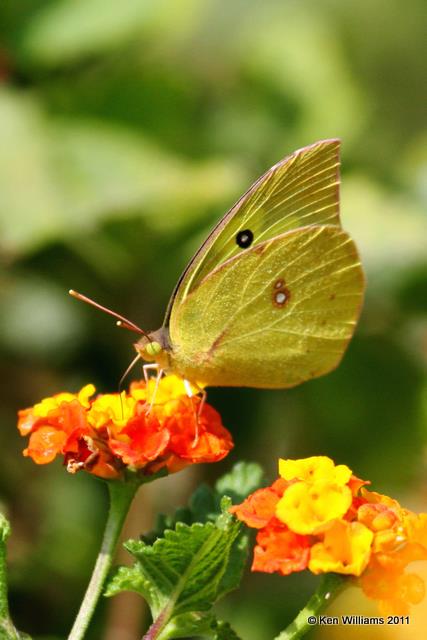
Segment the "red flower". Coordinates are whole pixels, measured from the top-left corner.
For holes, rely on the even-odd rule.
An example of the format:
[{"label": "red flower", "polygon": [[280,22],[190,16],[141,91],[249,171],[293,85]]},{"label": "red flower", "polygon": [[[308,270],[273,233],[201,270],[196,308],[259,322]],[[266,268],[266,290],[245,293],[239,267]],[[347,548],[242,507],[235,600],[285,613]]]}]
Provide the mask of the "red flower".
[{"label": "red flower", "polygon": [[171,473],[191,464],[202,462],[215,462],[226,456],[233,446],[231,435],[222,425],[220,415],[206,403],[199,416],[199,399],[187,397],[182,380],[174,376],[167,376],[161,380],[155,393],[153,383],[149,383],[148,387],[142,382],[131,384],[130,393],[100,395],[90,400],[95,391],[94,385],[86,385],[79,394],[61,393],[19,413],[18,427],[22,435],[29,435],[29,445],[23,452],[38,464],[50,463],[58,455],[63,455],[68,471],[73,472],[83,469],[97,476],[108,479],[122,477],[127,467],[144,475],[151,475],[165,467]]}]

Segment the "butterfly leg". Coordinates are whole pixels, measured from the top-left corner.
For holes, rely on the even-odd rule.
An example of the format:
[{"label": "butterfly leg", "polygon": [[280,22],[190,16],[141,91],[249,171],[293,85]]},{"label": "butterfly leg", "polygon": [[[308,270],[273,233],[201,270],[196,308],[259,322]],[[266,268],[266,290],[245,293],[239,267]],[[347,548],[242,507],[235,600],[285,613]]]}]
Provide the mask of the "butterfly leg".
[{"label": "butterfly leg", "polygon": [[205,389],[200,389],[199,392],[201,396],[200,404],[199,406],[198,413],[198,417],[200,417],[202,413],[207,396],[207,391],[206,393]]},{"label": "butterfly leg", "polygon": [[164,370],[160,368],[157,363],[151,363],[143,365],[143,369],[144,379],[147,386],[149,381],[149,376],[148,371],[152,370],[156,371],[156,380],[155,385],[146,413],[150,414],[155,401],[160,381],[164,373]]},{"label": "butterfly leg", "polygon": [[143,372],[145,383],[148,384],[149,378],[149,376],[148,371],[152,370],[156,371],[156,375],[158,375],[159,369],[159,365],[156,363],[148,363],[143,365]]},{"label": "butterfly leg", "polygon": [[[205,390],[201,388],[195,383],[191,383],[188,380],[184,379],[184,386],[187,392],[188,397],[192,399],[194,395],[201,395],[200,396],[200,401],[198,409],[196,413],[193,402],[193,408],[195,424],[195,436],[192,445],[193,449],[197,446],[199,438],[199,420],[206,400],[207,394]],[[195,394],[193,391],[194,387],[197,390]]]}]

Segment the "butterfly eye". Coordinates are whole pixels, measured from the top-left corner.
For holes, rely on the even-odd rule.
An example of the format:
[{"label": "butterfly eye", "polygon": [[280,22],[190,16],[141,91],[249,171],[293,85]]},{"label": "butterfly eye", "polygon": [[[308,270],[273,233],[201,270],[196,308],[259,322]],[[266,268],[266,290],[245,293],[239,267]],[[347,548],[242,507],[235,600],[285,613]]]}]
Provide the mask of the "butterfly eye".
[{"label": "butterfly eye", "polygon": [[161,347],[160,343],[156,342],[157,341],[152,341],[147,344],[145,348],[145,351],[147,355],[154,358],[155,357],[162,351],[162,347]]},{"label": "butterfly eye", "polygon": [[245,229],[247,230],[242,230],[237,233],[236,238],[236,242],[239,247],[244,248],[248,248],[252,244],[254,237],[253,232],[249,229]]}]

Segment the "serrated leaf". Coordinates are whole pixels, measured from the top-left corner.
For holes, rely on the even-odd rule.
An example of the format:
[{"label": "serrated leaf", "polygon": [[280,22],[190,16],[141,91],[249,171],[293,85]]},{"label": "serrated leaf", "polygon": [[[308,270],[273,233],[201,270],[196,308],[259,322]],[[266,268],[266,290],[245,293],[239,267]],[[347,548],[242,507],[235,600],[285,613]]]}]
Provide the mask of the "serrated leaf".
[{"label": "serrated leaf", "polygon": [[238,462],[232,469],[230,473],[226,474],[219,479],[215,486],[216,492],[220,495],[226,495],[230,497],[233,503],[237,503],[241,502],[251,493],[262,485],[263,477],[263,471],[260,465],[256,463]]},{"label": "serrated leaf", "polygon": [[189,508],[185,507],[179,507],[173,515],[167,515],[161,513],[157,515],[156,522],[154,528],[149,532],[140,536],[140,539],[147,544],[152,544],[159,538],[163,536],[165,530],[170,529],[174,529],[178,521],[190,525],[194,522]]},{"label": "serrated leaf", "polygon": [[109,582],[105,590],[104,595],[110,597],[118,594],[124,591],[133,591],[141,595],[148,601],[149,593],[146,587],[146,582],[139,569],[139,565],[135,565],[131,566],[121,566],[117,568],[112,578]]},{"label": "serrated leaf", "polygon": [[218,497],[212,489],[207,484],[201,484],[195,491],[191,497],[189,503],[189,508],[194,521],[204,522],[215,519],[220,511],[220,506]]},{"label": "serrated leaf", "polygon": [[193,614],[187,613],[177,617],[166,626],[162,632],[162,640],[168,640],[198,636],[204,636],[213,640],[241,640],[238,636],[227,622],[217,621],[211,613],[198,612]]},{"label": "serrated leaf", "polygon": [[157,637],[163,640],[169,640],[181,638],[186,638],[203,635],[211,638],[212,629],[216,623],[214,615],[210,612],[187,612],[173,617],[167,625],[161,630],[161,635]]},{"label": "serrated leaf", "polygon": [[158,538],[162,537],[166,529],[173,529],[179,521],[189,525],[199,522],[204,523],[208,521],[216,522],[217,516],[221,513],[220,500],[217,494],[206,484],[201,484],[195,491],[190,499],[188,507],[178,507],[174,515],[159,514],[154,528],[151,532],[140,537],[146,543],[151,544]]},{"label": "serrated leaf", "polygon": [[132,540],[124,545],[137,560],[133,567],[120,567],[108,585],[105,595],[112,596],[124,590],[136,591],[148,601],[154,620],[152,628],[156,631],[156,638],[163,640],[200,635],[218,640],[234,640],[238,638],[229,625],[217,622],[211,611],[212,604],[239,585],[248,555],[248,536],[246,532],[240,533],[240,524],[228,513],[233,500],[241,500],[261,485],[263,473],[259,465],[252,463],[238,463],[232,471],[217,482],[215,491],[206,485],[200,485],[191,498],[187,508],[178,509],[174,516],[159,516],[155,530],[141,540]]},{"label": "serrated leaf", "polygon": [[239,535],[232,548],[227,566],[223,576],[218,587],[217,598],[221,598],[231,591],[238,587],[242,578],[249,552],[249,536],[245,531]]},{"label": "serrated leaf", "polygon": [[162,537],[165,530],[174,528],[179,521],[188,524],[199,522],[216,521],[221,512],[226,511],[226,506],[221,506],[221,501],[224,496],[228,496],[233,503],[241,502],[251,493],[263,484],[263,472],[261,467],[256,463],[238,462],[231,471],[220,478],[217,482],[214,489],[205,484],[199,485],[190,498],[188,507],[179,507],[173,515],[158,514],[154,529],[140,538],[145,542],[152,543],[158,538]]},{"label": "serrated leaf", "polygon": [[232,587],[236,586],[237,574],[233,566],[237,563],[231,550],[240,530],[240,525],[229,513],[223,513],[216,522],[196,523],[190,526],[178,522],[174,530],[165,530],[163,538],[159,539],[151,546],[142,541],[132,540],[124,545],[137,561],[133,567],[121,567],[109,583],[106,595],[114,595],[123,590],[132,590],[143,595],[150,607],[153,617],[158,640],[188,636],[188,631],[182,636],[182,628],[191,628],[191,634],[205,634],[214,621],[212,615],[200,615],[204,612],[208,613],[216,600]]}]

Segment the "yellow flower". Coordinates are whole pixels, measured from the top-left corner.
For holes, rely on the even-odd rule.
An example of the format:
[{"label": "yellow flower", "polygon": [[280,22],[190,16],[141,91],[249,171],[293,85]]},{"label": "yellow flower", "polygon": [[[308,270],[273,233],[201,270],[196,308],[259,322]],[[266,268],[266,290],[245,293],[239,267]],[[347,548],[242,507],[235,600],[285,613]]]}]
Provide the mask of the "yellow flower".
[{"label": "yellow flower", "polygon": [[201,390],[191,385],[189,390],[187,389],[182,378],[173,374],[163,377],[160,384],[153,378],[149,379],[147,385],[143,383],[132,383],[130,389],[130,393],[133,398],[138,401],[143,401],[150,403],[154,397],[156,405],[163,405],[172,400],[178,399],[182,396],[187,396],[190,389],[193,395],[197,395]]},{"label": "yellow flower", "polygon": [[32,430],[37,421],[42,418],[47,418],[50,414],[58,409],[65,403],[69,403],[75,400],[81,405],[86,408],[91,404],[89,399],[95,392],[95,388],[93,384],[87,384],[76,394],[67,392],[63,392],[50,397],[45,398],[31,408],[19,411],[19,418],[18,427],[21,435],[28,435]]},{"label": "yellow flower", "polygon": [[112,423],[116,428],[120,428],[126,425],[128,421],[134,414],[137,402],[132,396],[128,396],[124,391],[120,395],[116,394],[106,394],[96,397],[91,406],[87,416],[88,423],[96,429],[99,429]]},{"label": "yellow flower", "polygon": [[319,480],[314,483],[298,482],[288,487],[276,507],[276,515],[279,520],[284,523],[293,531],[299,534],[316,534],[326,529],[334,519],[341,518],[347,512],[352,502],[352,493],[348,486],[342,486],[334,484],[327,480]]},{"label": "yellow flower", "polygon": [[327,456],[315,456],[298,460],[289,460],[279,459],[279,475],[286,480],[290,481],[295,479],[313,483],[321,480],[340,485],[346,485],[352,474],[351,470],[345,465],[335,465],[333,461]]},{"label": "yellow flower", "polygon": [[76,398],[80,404],[86,407],[89,407],[89,399],[95,392],[95,388],[93,384],[87,384],[76,394],[66,392],[60,393],[52,397],[46,398],[34,406],[33,411],[34,415],[41,417],[46,417],[49,412],[59,407],[64,402],[70,402]]},{"label": "yellow flower", "polygon": [[310,559],[308,566],[309,570],[316,574],[328,572],[333,572],[342,574],[360,576],[368,564],[371,554],[371,545],[373,538],[373,534],[366,526],[357,522],[337,521],[325,532],[323,541],[315,544],[311,547]]},{"label": "yellow flower", "polygon": [[427,559],[427,513],[415,514],[404,508],[393,498],[368,490],[363,486],[369,483],[356,477],[346,465],[336,465],[327,457],[320,456],[299,460],[279,460],[280,477],[271,487],[263,489],[248,497],[242,505],[233,506],[232,512],[249,526],[258,529],[257,544],[254,554],[253,570],[284,573],[301,570],[306,567],[315,574],[332,572],[357,577],[357,581],[367,596],[378,601],[381,612],[406,616],[411,605],[419,603],[424,598],[425,586],[420,575],[406,573],[406,567],[413,562]]}]

